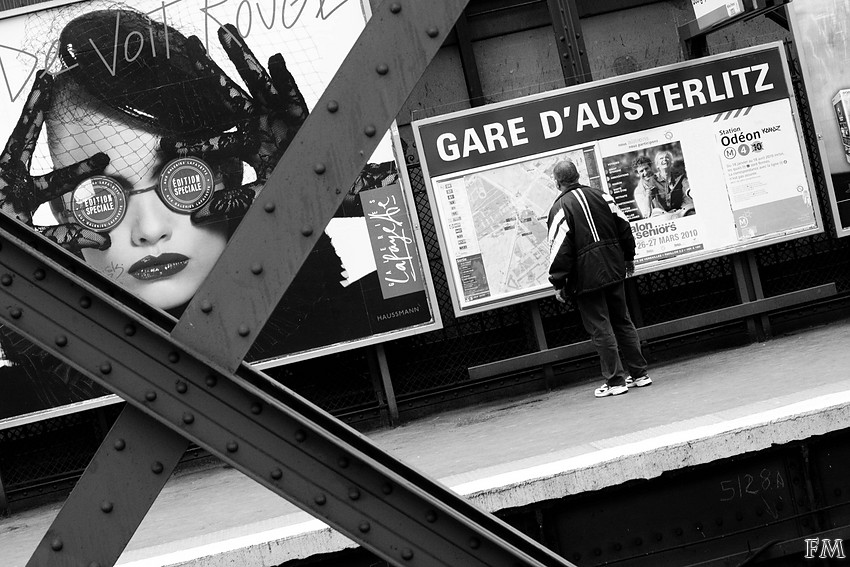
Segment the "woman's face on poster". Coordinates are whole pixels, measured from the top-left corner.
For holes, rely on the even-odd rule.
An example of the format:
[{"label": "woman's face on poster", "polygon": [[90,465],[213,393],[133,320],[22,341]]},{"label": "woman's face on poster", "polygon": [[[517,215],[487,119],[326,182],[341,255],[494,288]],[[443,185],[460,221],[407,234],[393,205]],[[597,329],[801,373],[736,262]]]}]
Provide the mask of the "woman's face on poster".
[{"label": "woman's face on poster", "polygon": [[655,157],[655,162],[656,168],[664,170],[668,169],[672,165],[672,161],[670,155],[666,153],[662,153]]},{"label": "woman's face on poster", "polygon": [[[109,156],[110,162],[103,174],[112,178],[121,184],[125,192],[135,192],[127,197],[126,214],[121,222],[109,230],[111,245],[105,250],[83,249],[83,257],[87,263],[143,299],[162,309],[171,309],[187,303],[203,283],[226,246],[227,240],[227,224],[194,225],[189,214],[175,212],[165,205],[156,190],[160,173],[167,160],[158,152],[160,137],[138,125],[130,126],[110,111],[96,108],[86,108],[86,121],[63,118],[61,113],[48,116],[48,142],[55,167],[65,167],[102,151]],[[70,193],[63,197],[65,211],[71,211]],[[59,222],[69,222],[68,214],[62,214]],[[220,176],[216,174],[216,189],[221,188]]]}]

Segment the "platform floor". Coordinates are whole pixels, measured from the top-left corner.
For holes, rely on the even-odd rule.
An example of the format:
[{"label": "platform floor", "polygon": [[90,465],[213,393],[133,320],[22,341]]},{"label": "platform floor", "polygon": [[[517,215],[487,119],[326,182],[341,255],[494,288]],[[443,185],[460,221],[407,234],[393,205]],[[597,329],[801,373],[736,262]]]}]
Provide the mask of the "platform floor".
[{"label": "platform floor", "polygon": [[[806,330],[754,344],[651,367],[654,384],[617,397],[594,399],[595,380],[553,391],[450,411],[368,435],[377,445],[470,498],[486,509],[493,510],[610,486],[634,478],[653,478],[666,470],[689,466],[850,427],[850,320]],[[229,467],[219,466],[177,474],[170,480],[117,564],[126,567],[226,566],[265,567],[312,554],[337,550],[354,544]],[[3,567],[23,567],[58,510],[58,505],[39,508],[0,520],[0,555]]]}]

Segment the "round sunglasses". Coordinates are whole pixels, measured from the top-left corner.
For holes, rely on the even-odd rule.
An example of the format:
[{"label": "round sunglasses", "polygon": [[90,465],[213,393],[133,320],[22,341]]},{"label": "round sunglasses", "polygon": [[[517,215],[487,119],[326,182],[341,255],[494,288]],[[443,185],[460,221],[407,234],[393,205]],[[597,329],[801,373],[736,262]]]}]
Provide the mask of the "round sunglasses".
[{"label": "round sunglasses", "polygon": [[71,202],[70,213],[78,224],[97,232],[108,232],[121,223],[126,213],[128,198],[133,195],[155,190],[161,201],[172,211],[183,214],[190,214],[206,205],[210,200],[215,188],[214,171],[205,161],[193,157],[185,157],[172,160],[165,165],[160,172],[158,183],[152,187],[134,190],[127,190],[114,178],[102,175],[94,176],[83,181],[71,192]]}]

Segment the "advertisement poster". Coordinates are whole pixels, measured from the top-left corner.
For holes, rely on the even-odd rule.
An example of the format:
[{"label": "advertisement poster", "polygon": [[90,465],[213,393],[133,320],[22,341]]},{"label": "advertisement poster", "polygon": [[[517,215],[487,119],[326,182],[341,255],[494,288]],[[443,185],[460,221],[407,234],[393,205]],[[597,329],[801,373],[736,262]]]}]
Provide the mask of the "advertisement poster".
[{"label": "advertisement poster", "polygon": [[644,139],[639,145],[653,144],[639,149],[604,157],[606,177],[610,194],[632,224],[636,245],[636,266],[703,250],[704,246],[699,233],[699,221],[687,173],[686,162],[679,141],[656,144],[657,140]]},{"label": "advertisement poster", "polygon": [[850,46],[850,4],[842,0],[807,0],[803,2],[792,2],[787,7],[795,44],[802,68],[814,123],[820,143],[820,152],[828,173],[827,180],[830,186],[830,202],[837,236],[850,236],[850,130],[847,126],[847,113],[850,109],[850,67],[847,63]]},{"label": "advertisement poster", "polygon": [[805,182],[805,171],[799,159],[799,142],[792,124],[780,118],[791,114],[790,101],[776,101],[752,109],[747,113],[725,119],[722,127],[715,129],[715,147],[723,152],[722,167],[740,241],[787,230],[793,230],[811,226],[816,222],[810,193]]},{"label": "advertisement poster", "polygon": [[[513,230],[512,218],[537,218],[545,231],[545,217],[556,195],[551,173],[556,161],[569,156],[579,167],[581,182],[609,193],[631,223],[637,249],[635,264],[640,274],[823,231],[796,117],[782,46],[773,44],[418,121],[413,126],[438,226],[457,315],[472,313],[549,294],[547,244],[534,229]],[[505,265],[521,267],[505,273]],[[519,216],[528,202],[529,213]]]},{"label": "advertisement poster", "polygon": [[[41,10],[31,6],[0,18],[1,134],[6,150],[0,166],[0,204],[4,212],[22,220],[105,276],[177,318],[204,281],[279,160],[365,26],[369,13],[369,2],[267,2],[179,0],[166,3],[144,0],[123,7],[112,2],[71,2]],[[264,368],[439,328],[440,321],[406,173],[398,169],[394,156],[404,155],[396,132],[388,133],[359,176],[346,188],[347,196],[245,359]],[[39,396],[44,407],[85,398],[95,390],[78,385],[75,377],[61,375],[54,384],[78,393]],[[9,361],[40,358],[14,337],[3,345]]]}]

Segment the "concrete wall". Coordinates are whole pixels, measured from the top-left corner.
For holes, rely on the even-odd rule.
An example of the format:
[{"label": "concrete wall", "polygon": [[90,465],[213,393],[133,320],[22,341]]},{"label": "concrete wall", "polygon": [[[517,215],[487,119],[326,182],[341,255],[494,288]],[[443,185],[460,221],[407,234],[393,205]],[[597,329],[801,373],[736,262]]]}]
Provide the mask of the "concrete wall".
[{"label": "concrete wall", "polygon": [[[554,31],[544,9],[542,19],[540,3],[510,20],[481,17],[470,19],[470,34],[485,102],[498,102],[565,87]],[[690,0],[669,0],[583,18],[580,22],[593,80],[604,79],[684,61],[678,34],[678,27],[694,18]],[[452,42],[441,50],[422,78],[398,117],[401,135],[412,145],[413,138],[408,124],[414,120],[469,108],[470,104],[457,43]],[[711,53],[720,53],[788,38],[788,32],[771,20],[760,16],[746,22],[737,24],[711,35],[708,42]]]},{"label": "concrete wall", "polygon": [[555,37],[551,25],[475,42],[473,45],[484,94],[488,102],[498,102],[563,87],[565,83],[559,61],[559,55]]},{"label": "concrete wall", "polygon": [[[678,27],[693,19],[693,10],[689,2],[672,0],[591,17],[581,20],[589,60],[594,80],[603,79],[683,61],[684,59],[678,36]],[[708,44],[711,54],[726,52],[741,48],[787,39],[788,32],[762,15],[749,21],[733,25],[709,36]]]}]

